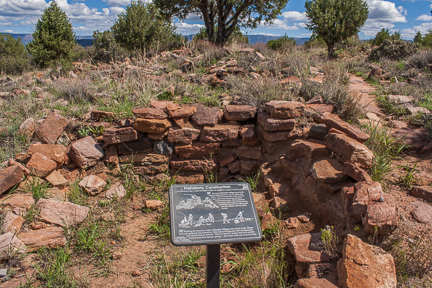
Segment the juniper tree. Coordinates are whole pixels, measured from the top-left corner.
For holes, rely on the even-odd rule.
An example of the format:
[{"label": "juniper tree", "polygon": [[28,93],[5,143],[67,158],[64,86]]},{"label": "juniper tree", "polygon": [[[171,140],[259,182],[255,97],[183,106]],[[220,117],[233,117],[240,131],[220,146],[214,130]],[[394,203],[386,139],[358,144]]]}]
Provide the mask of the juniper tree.
[{"label": "juniper tree", "polygon": [[59,7],[54,0],[44,11],[41,17],[36,24],[36,29],[33,35],[33,40],[27,45],[27,49],[36,64],[45,67],[59,62],[64,60],[69,61],[71,58],[71,53],[76,41],[75,33],[73,32],[72,25],[67,16]]},{"label": "juniper tree", "polygon": [[235,32],[237,27],[251,28],[255,28],[261,23],[271,23],[280,14],[282,10],[287,4],[288,0],[213,0],[154,0],[154,2],[169,19],[173,16],[177,17],[181,20],[185,20],[189,14],[197,14],[203,19],[205,24],[207,37],[212,42],[222,46],[230,39],[231,35]]},{"label": "juniper tree", "polygon": [[11,35],[5,34],[0,34],[0,73],[15,74],[20,74],[29,67],[29,57],[24,45],[19,38],[15,40]]},{"label": "juniper tree", "polygon": [[323,39],[327,46],[328,50],[328,58],[332,59],[334,55],[334,45],[358,33],[368,17],[368,7],[366,1],[362,0],[306,0],[305,5],[307,16],[310,20],[310,23],[306,24],[308,29],[312,31],[316,35]]}]

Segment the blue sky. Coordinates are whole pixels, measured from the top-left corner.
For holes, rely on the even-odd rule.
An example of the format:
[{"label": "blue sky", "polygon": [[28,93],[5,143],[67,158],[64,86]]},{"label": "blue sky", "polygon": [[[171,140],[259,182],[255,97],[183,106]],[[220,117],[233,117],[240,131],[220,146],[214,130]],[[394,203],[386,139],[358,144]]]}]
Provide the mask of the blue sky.
[{"label": "blue sky", "polygon": [[[372,37],[383,28],[387,28],[392,31],[400,31],[404,39],[412,39],[418,30],[423,34],[432,29],[432,17],[430,12],[432,8],[432,0],[396,0],[392,1],[374,0],[366,0],[368,4],[370,13],[367,21],[360,34],[360,39],[366,39]],[[124,11],[130,0],[57,0],[58,5],[67,13],[78,36],[91,35],[95,29],[102,31],[110,28],[114,23],[118,14]],[[36,23],[43,11],[49,4],[49,0],[0,0],[0,32],[19,33],[32,33]],[[275,20],[273,25],[261,25],[256,29],[243,32],[250,34],[288,35],[292,37],[310,37],[310,32],[304,27],[308,20],[304,12],[304,0],[291,0],[285,8],[282,14]],[[203,26],[203,22],[196,15],[192,15],[184,22],[175,21],[178,32],[184,35],[194,34]]]}]

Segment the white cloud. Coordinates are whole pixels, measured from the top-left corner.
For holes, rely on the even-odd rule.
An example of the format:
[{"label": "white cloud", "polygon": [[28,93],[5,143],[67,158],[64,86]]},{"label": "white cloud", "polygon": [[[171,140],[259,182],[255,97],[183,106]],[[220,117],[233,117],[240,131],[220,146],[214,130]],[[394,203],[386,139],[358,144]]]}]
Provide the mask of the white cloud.
[{"label": "white cloud", "polygon": [[302,12],[296,11],[286,11],[288,12],[283,12],[282,15],[283,18],[288,21],[298,21],[307,22],[308,20],[307,15],[306,17],[306,12],[300,13]]},{"label": "white cloud", "polygon": [[176,32],[180,34],[187,35],[194,34],[198,33],[201,29],[205,27],[204,25],[198,24],[190,24],[183,22],[178,22],[173,24],[177,27]]},{"label": "white cloud", "polygon": [[432,28],[432,23],[422,23],[421,25],[415,26],[411,28],[403,29],[401,33],[402,33],[403,38],[410,39],[414,38],[415,34],[420,31],[422,34],[423,35],[427,34]]},{"label": "white cloud", "polygon": [[364,26],[361,31],[363,32],[365,36],[375,36],[382,28],[389,29],[394,28],[394,23],[406,23],[407,21],[406,17],[402,14],[406,15],[407,11],[402,6],[396,7],[395,3],[389,1],[371,0],[366,0],[369,8],[369,16]]},{"label": "white cloud", "polygon": [[421,21],[432,21],[432,16],[430,15],[424,14],[418,17],[417,18],[416,20]]},{"label": "white cloud", "polygon": [[130,4],[131,0],[102,0],[102,1],[107,3],[108,5],[113,6],[125,6]]}]

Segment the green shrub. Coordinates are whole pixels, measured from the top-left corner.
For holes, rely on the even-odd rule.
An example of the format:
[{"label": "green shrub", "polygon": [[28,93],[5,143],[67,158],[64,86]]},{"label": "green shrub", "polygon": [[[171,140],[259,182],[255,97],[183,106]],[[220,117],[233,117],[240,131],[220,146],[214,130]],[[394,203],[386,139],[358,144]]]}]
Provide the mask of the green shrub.
[{"label": "green shrub", "polygon": [[130,51],[138,51],[143,55],[147,52],[152,50],[161,51],[179,45],[184,39],[182,36],[175,33],[175,28],[170,21],[162,16],[160,10],[153,4],[147,4],[140,0],[138,1],[134,1],[127,7],[125,12],[120,13],[117,20],[111,29],[115,40],[118,43],[123,47]]},{"label": "green shrub", "polygon": [[103,32],[99,32],[98,30],[93,32],[93,44],[94,48],[93,55],[93,59],[97,61],[109,62],[112,61],[114,62],[126,56],[127,51],[123,48],[115,41],[114,36],[111,30],[107,30]]},{"label": "green shrub", "polygon": [[34,62],[42,67],[46,67],[61,62],[71,62],[71,52],[75,45],[76,40],[75,35],[72,29],[72,25],[67,16],[58,6],[54,0],[47,9],[45,9],[43,14],[36,24],[36,29],[33,35],[33,40],[27,45],[27,49],[32,56]]},{"label": "green shrub", "polygon": [[425,34],[425,36],[423,38],[422,45],[428,47],[432,47],[432,31],[428,32],[430,33]]},{"label": "green shrub", "polygon": [[393,60],[401,60],[408,56],[412,55],[418,51],[419,46],[417,43],[413,43],[401,40],[393,40],[385,39],[381,45],[377,48],[372,51],[369,57],[371,61],[378,61],[383,58],[387,58]]},{"label": "green shrub", "polygon": [[24,44],[22,44],[20,38],[16,40],[10,35],[0,34],[0,73],[13,74],[20,74],[24,72],[29,66],[29,59],[28,54],[25,48]]},{"label": "green shrub", "polygon": [[320,37],[313,33],[309,40],[305,42],[304,47],[307,49],[318,48],[322,48],[326,47],[326,44],[324,40]]},{"label": "green shrub", "polygon": [[279,51],[283,51],[292,50],[296,45],[296,41],[294,38],[290,38],[286,35],[283,36],[277,39],[268,41],[267,44],[267,46],[271,49]]},{"label": "green shrub", "polygon": [[389,30],[384,28],[379,32],[377,33],[375,37],[372,41],[372,44],[376,46],[380,46],[384,41],[385,40],[401,40],[401,33],[399,32],[395,32],[392,34],[390,34]]}]

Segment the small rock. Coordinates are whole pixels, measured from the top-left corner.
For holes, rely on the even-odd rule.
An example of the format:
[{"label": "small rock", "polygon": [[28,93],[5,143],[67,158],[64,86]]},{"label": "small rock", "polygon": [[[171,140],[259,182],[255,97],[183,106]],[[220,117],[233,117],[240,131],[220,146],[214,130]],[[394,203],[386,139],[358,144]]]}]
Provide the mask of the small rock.
[{"label": "small rock", "polygon": [[43,221],[61,226],[69,226],[77,224],[82,222],[87,216],[90,209],[86,207],[78,205],[68,202],[59,201],[51,199],[40,199],[37,204],[38,208],[40,209],[40,213],[39,218]]},{"label": "small rock", "polygon": [[35,202],[33,197],[25,194],[13,194],[9,196],[8,196],[1,200],[0,204],[5,205],[7,205],[13,208],[30,208]]},{"label": "small rock", "polygon": [[415,186],[411,189],[410,194],[413,196],[427,201],[432,203],[432,187],[430,186]]},{"label": "small rock", "polygon": [[47,227],[47,228],[36,230],[31,230],[27,232],[21,233],[17,236],[25,245],[27,249],[27,252],[35,251],[43,247],[55,248],[58,247],[63,247],[66,245],[67,241],[65,237],[63,228],[59,227]]},{"label": "small rock", "polygon": [[112,256],[113,260],[117,260],[122,258],[122,253],[119,251],[115,251],[117,252],[113,252]]},{"label": "small rock", "polygon": [[57,140],[64,131],[69,122],[68,120],[55,112],[51,112],[47,117],[42,123],[42,124],[37,127],[35,131],[37,135],[44,143],[51,144],[55,144]]},{"label": "small rock", "polygon": [[42,229],[47,227],[46,223],[42,222],[34,222],[30,224],[29,227],[34,230],[37,230]]},{"label": "small rock", "polygon": [[406,210],[410,212],[414,219],[421,223],[430,223],[432,220],[432,206],[423,202],[417,201],[412,203],[407,206]]},{"label": "small rock", "polygon": [[138,131],[131,127],[115,127],[107,129],[106,129],[104,133],[103,134],[103,139],[104,143],[109,145],[137,140],[142,134],[138,132]]},{"label": "small rock", "polygon": [[58,171],[53,171],[51,174],[46,177],[46,180],[51,183],[51,184],[53,187],[57,187],[64,188],[68,182],[68,180],[63,177]]},{"label": "small rock", "polygon": [[117,197],[118,199],[122,198],[126,195],[126,191],[123,185],[122,186],[121,182],[114,184],[106,193],[106,197],[110,199]]},{"label": "small rock", "polygon": [[245,121],[254,118],[256,114],[257,108],[249,105],[227,105],[225,108],[224,112],[224,116],[226,120],[233,121]]},{"label": "small rock", "polygon": [[204,105],[200,104],[192,104],[194,105],[190,105],[197,109],[195,113],[193,114],[191,118],[195,125],[202,126],[212,126],[216,125],[221,118],[223,114],[223,113],[220,109],[213,107],[205,107]]},{"label": "small rock", "polygon": [[141,275],[142,274],[140,270],[135,270],[134,272],[133,270],[132,276],[136,277]]},{"label": "small rock", "polygon": [[286,225],[288,229],[294,229],[299,227],[300,226],[300,222],[298,218],[296,217],[292,217],[288,218],[285,222],[285,226]]},{"label": "small rock", "polygon": [[19,166],[15,165],[16,166],[11,166],[7,168],[1,169],[0,167],[0,195],[16,185],[20,183],[24,176],[23,171]]},{"label": "small rock", "polygon": [[326,159],[314,163],[311,170],[314,179],[327,183],[338,183],[346,180],[347,176],[342,172],[342,164],[338,160],[334,159]]},{"label": "small rock", "polygon": [[72,144],[71,149],[69,154],[72,160],[79,168],[84,169],[95,165],[104,155],[102,147],[94,141],[94,139],[90,136],[83,138]]},{"label": "small rock", "polygon": [[0,255],[2,255],[16,252],[19,253],[24,253],[25,251],[25,244],[17,237],[12,233],[11,232],[7,232],[1,235],[0,236]]},{"label": "small rock", "polygon": [[93,196],[100,193],[104,188],[106,184],[107,183],[100,178],[94,175],[90,175],[85,177],[84,177],[79,184],[79,186],[80,186],[86,190],[89,194]]},{"label": "small rock", "polygon": [[274,100],[265,104],[266,110],[271,116],[271,117],[278,118],[290,119],[303,116],[304,114],[305,109],[305,105],[303,103],[291,101],[286,101]]},{"label": "small rock", "polygon": [[33,136],[36,126],[35,120],[32,118],[30,118],[26,120],[20,125],[19,130],[21,133],[22,134],[30,138]]},{"label": "small rock", "polygon": [[142,108],[138,109],[135,109],[131,111],[139,118],[150,119],[164,119],[168,118],[168,116],[164,111],[164,110],[157,108]]},{"label": "small rock", "polygon": [[155,153],[162,155],[169,155],[173,154],[174,150],[174,149],[173,145],[165,141],[155,141],[153,150],[154,148]]},{"label": "small rock", "polygon": [[312,213],[307,212],[305,213],[304,213],[300,215],[297,216],[297,217],[301,222],[306,223],[310,221],[312,214]]},{"label": "small rock", "polygon": [[164,204],[162,201],[158,200],[146,200],[145,203],[145,207],[150,209],[154,211],[155,210],[159,210],[157,209],[163,208]]},{"label": "small rock", "polygon": [[349,163],[344,163],[342,167],[342,170],[344,174],[359,182],[364,181],[372,181],[371,177],[367,174],[367,172],[353,164]]},{"label": "small rock", "polygon": [[56,162],[52,160],[40,153],[36,153],[34,154],[33,154],[30,160],[27,164],[26,167],[30,170],[32,174],[38,177],[45,177],[49,175],[55,170],[57,166]]},{"label": "small rock", "polygon": [[54,161],[60,166],[65,161],[66,155],[66,150],[67,150],[65,146],[56,144],[42,144],[37,143],[37,144],[31,144],[28,150],[28,153],[32,155],[36,153],[39,153],[45,156]]},{"label": "small rock", "polygon": [[138,131],[146,133],[150,133],[157,134],[165,132],[167,130],[172,127],[172,125],[170,121],[166,119],[147,119],[137,118],[133,124],[132,123],[132,127]]},{"label": "small rock", "polygon": [[0,229],[4,232],[2,233],[10,232],[14,234],[18,233],[20,231],[22,224],[26,221],[23,217],[16,215],[13,212],[9,211],[4,214],[3,223]]}]

